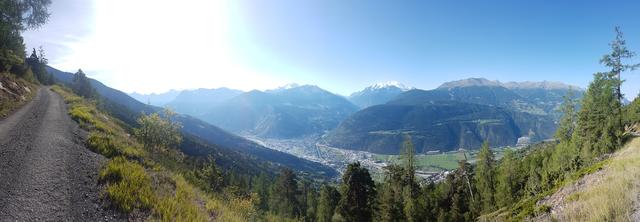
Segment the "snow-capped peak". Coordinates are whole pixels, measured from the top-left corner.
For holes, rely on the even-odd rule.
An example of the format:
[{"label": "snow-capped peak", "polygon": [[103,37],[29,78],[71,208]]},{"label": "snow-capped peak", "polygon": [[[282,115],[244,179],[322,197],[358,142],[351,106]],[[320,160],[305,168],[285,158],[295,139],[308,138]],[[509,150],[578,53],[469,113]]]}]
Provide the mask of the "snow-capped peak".
[{"label": "snow-capped peak", "polygon": [[300,85],[296,83],[289,83],[281,87],[276,88],[279,89],[283,90],[290,89],[300,87]]},{"label": "snow-capped peak", "polygon": [[407,90],[411,89],[410,88],[405,86],[405,85],[396,81],[390,81],[386,82],[377,83],[369,87],[369,88],[374,89],[381,89],[391,87],[396,87],[406,91]]}]

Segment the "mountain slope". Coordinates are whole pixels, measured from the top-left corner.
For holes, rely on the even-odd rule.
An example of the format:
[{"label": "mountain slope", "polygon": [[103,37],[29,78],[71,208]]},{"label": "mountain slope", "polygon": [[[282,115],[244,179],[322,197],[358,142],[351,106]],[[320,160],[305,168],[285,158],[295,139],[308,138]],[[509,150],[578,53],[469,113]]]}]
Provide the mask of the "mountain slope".
[{"label": "mountain slope", "polygon": [[231,131],[241,133],[247,133],[270,138],[293,138],[313,134],[319,134],[334,128],[344,119],[359,108],[342,97],[331,93],[316,86],[304,85],[262,92],[256,90],[241,94],[213,108],[201,117],[209,122]]},{"label": "mountain slope", "polygon": [[[444,84],[435,90],[410,90],[400,94],[385,104],[369,107],[354,114],[344,121],[334,130],[325,136],[324,140],[328,145],[342,148],[392,154],[399,153],[400,145],[405,135],[411,135],[418,152],[437,150],[444,151],[462,148],[469,149],[478,148],[484,140],[488,140],[492,146],[500,146],[515,145],[520,137],[527,137],[533,141],[551,138],[555,130],[555,121],[559,115],[556,108],[562,101],[561,93],[566,92],[555,88],[549,89],[532,84],[536,87],[523,87],[511,82],[512,89],[506,88],[501,82],[482,79],[468,79]],[[549,102],[541,102],[545,98],[554,99]]]},{"label": "mountain slope", "polygon": [[[331,177],[337,174],[334,170],[321,164],[301,159],[289,154],[284,153],[266,148],[243,138],[232,134],[198,119],[185,115],[178,115],[175,120],[181,123],[183,127],[182,132],[187,135],[184,140],[195,137],[198,141],[192,141],[191,144],[201,144],[200,148],[190,151],[198,154],[218,152],[214,149],[208,150],[205,148],[220,148],[238,152],[252,156],[262,161],[267,161],[279,164],[294,169],[314,173]],[[122,92],[106,86],[98,81],[91,79],[91,83],[101,97],[103,98],[101,106],[117,118],[131,125],[135,126],[137,116],[141,113],[150,113],[159,111],[160,108],[143,104]],[[59,82],[70,83],[73,74],[64,72],[48,67],[48,72],[53,74]],[[202,145],[202,141],[209,143]]]},{"label": "mountain slope", "polygon": [[[417,153],[422,153],[435,150],[444,151],[455,150],[459,148],[472,149],[478,148],[485,140],[489,140],[492,146],[515,145],[519,137],[527,136],[529,131],[538,132],[543,131],[547,127],[552,127],[552,122],[543,122],[534,123],[530,122],[531,118],[536,118],[528,114],[520,113],[518,117],[511,112],[503,108],[450,101],[449,102],[427,103],[420,105],[403,105],[387,104],[370,107],[352,115],[324,138],[324,142],[335,147],[359,150],[385,154],[399,154],[400,146],[406,135],[411,136]],[[535,124],[547,124],[539,127]]]},{"label": "mountain slope", "polygon": [[[558,108],[563,101],[563,97],[571,91],[573,94],[573,99],[580,99],[584,90],[580,87],[568,85],[563,83],[546,81],[538,82],[533,82],[529,81],[523,82],[508,82],[504,83],[497,81],[493,81],[482,78],[472,78],[444,83],[436,89],[443,90],[457,91],[461,89],[478,88],[501,88],[506,89],[520,97],[515,103],[505,104],[500,104],[503,106],[510,106],[515,109],[521,111],[535,114],[550,115],[555,119],[559,118],[560,114]],[[500,105],[493,102],[492,105]],[[498,91],[496,95],[501,95]]]},{"label": "mountain slope", "polygon": [[180,113],[198,117],[203,115],[207,111],[219,104],[242,93],[242,91],[226,88],[219,88],[215,89],[206,89],[184,90],[179,93],[176,97],[165,105]]},{"label": "mountain slope", "polygon": [[381,83],[370,86],[360,91],[352,93],[349,97],[349,101],[358,106],[362,109],[375,105],[383,104],[391,100],[395,97],[403,92],[404,92],[410,89],[403,85],[396,82],[392,82],[388,83]]}]

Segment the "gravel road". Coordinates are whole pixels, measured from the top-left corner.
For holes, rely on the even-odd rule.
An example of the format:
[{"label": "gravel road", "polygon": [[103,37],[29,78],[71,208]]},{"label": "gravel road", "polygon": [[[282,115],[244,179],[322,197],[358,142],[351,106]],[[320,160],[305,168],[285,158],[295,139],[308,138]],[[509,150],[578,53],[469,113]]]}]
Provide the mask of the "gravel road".
[{"label": "gravel road", "polygon": [[99,196],[100,189],[97,183],[97,173],[105,158],[85,148],[83,144],[87,134],[82,130],[68,117],[66,106],[61,96],[53,92],[47,87],[41,87],[32,101],[5,119],[0,122],[0,221],[110,221],[115,220],[117,214],[104,207],[105,203]]}]

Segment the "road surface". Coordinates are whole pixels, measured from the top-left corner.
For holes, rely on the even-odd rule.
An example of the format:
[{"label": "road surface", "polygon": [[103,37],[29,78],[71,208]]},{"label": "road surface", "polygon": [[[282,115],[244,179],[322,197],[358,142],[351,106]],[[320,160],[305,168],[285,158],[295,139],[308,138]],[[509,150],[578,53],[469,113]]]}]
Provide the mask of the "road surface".
[{"label": "road surface", "polygon": [[116,214],[110,210],[105,210],[105,201],[101,200],[99,193],[100,189],[97,183],[97,173],[105,158],[85,148],[83,142],[87,135],[67,116],[67,110],[62,98],[47,87],[41,87],[32,101],[7,118],[0,121],[0,221],[97,221],[114,220]]}]

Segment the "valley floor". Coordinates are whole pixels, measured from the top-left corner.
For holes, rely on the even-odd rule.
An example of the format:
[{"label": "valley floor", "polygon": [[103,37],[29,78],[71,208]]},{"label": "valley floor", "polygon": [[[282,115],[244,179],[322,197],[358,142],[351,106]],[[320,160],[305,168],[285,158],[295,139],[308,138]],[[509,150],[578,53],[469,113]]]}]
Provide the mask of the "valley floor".
[{"label": "valley floor", "polygon": [[550,221],[554,220],[565,221],[640,221],[640,138],[634,138],[622,149],[614,154],[606,163],[601,170],[585,176],[577,181],[560,189],[554,194],[538,202],[539,207],[549,207],[548,213],[539,216],[534,219],[537,221]]},{"label": "valley floor", "polygon": [[0,122],[0,221],[41,221],[45,220],[62,221],[96,221],[115,220],[116,214],[105,209],[104,204],[99,195],[99,187],[97,182],[98,170],[105,158],[88,150],[83,146],[82,131],[68,116],[66,106],[61,97],[46,87],[41,87],[31,102],[22,107],[13,114]]}]

